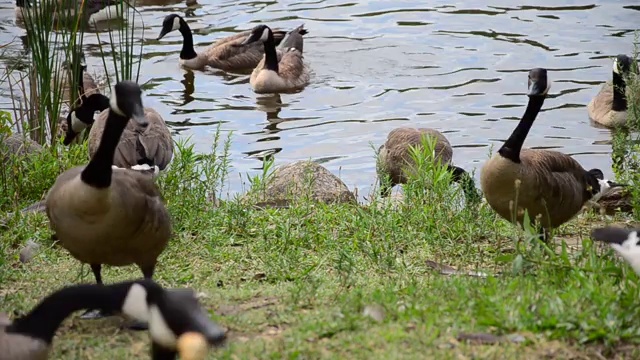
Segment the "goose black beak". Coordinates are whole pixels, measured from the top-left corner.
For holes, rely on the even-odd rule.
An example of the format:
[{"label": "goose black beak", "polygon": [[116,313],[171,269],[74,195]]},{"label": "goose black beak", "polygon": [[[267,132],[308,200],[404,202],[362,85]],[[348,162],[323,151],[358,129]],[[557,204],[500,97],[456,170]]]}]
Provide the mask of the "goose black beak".
[{"label": "goose black beak", "polygon": [[145,127],[149,124],[148,121],[145,116],[143,107],[141,103],[134,105],[132,113],[132,119],[138,124],[143,127]]},{"label": "goose black beak", "polygon": [[167,34],[171,31],[167,30],[166,30],[163,28],[160,33],[156,40],[160,40],[161,39]]}]

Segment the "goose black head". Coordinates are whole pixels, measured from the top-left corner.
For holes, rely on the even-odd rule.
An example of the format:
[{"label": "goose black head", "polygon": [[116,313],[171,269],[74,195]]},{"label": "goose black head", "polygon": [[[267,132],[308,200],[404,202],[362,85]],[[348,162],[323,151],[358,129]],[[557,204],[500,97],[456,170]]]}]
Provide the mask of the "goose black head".
[{"label": "goose black head", "polygon": [[121,81],[115,85],[110,102],[110,107],[111,111],[124,118],[133,120],[143,127],[148,125],[148,121],[144,115],[144,110],[141,97],[142,91],[139,85],[132,81]]},{"label": "goose black head", "polygon": [[267,26],[262,24],[256,26],[252,29],[250,34],[240,45],[244,45],[259,41],[266,42],[269,38],[273,39],[273,35],[271,29]]},{"label": "goose black head", "polygon": [[632,60],[630,57],[624,54],[620,54],[614,59],[613,66],[613,72],[619,75],[623,75],[628,73],[631,70]]},{"label": "goose black head", "polygon": [[93,94],[87,97],[83,96],[82,99],[82,103],[77,107],[69,112],[66,118],[67,126],[65,137],[63,141],[63,145],[69,145],[78,134],[90,126],[94,123],[94,116],[96,112],[101,112],[109,107],[109,98],[101,94]]},{"label": "goose black head", "polygon": [[184,21],[179,15],[175,14],[170,14],[165,17],[163,21],[162,28],[157,40],[161,39],[170,32],[180,30],[182,21]]},{"label": "goose black head", "polygon": [[527,94],[529,97],[538,96],[546,96],[550,88],[551,84],[547,77],[547,70],[543,68],[534,68],[529,71],[528,80],[528,88],[529,90]]}]

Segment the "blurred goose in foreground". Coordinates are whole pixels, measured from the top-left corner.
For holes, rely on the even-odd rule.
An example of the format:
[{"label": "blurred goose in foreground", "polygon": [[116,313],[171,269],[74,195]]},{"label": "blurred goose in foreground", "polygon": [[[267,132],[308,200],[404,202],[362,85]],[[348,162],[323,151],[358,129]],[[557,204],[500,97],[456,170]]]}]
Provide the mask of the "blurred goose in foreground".
[{"label": "blurred goose in foreground", "polygon": [[[147,124],[143,126],[130,120],[123,131],[114,156],[113,165],[120,168],[130,168],[136,170],[152,171],[155,175],[160,171],[165,170],[173,156],[174,146],[170,132],[161,115],[152,108],[144,107],[144,116]],[[67,116],[68,129],[63,144],[68,145],[78,133],[91,125],[89,136],[89,156],[93,157],[98,150],[105,128],[109,114],[109,98],[99,93],[85,98],[80,106],[71,111]],[[99,113],[94,120],[95,111]]]},{"label": "blurred goose in foreground", "polygon": [[[97,283],[102,284],[101,265],[122,266],[137,264],[146,279],[152,278],[158,257],[165,248],[172,233],[171,220],[159,190],[152,177],[135,170],[112,168],[115,153],[122,133],[132,118],[143,129],[149,125],[144,113],[139,85],[130,81],[121,81],[115,85],[99,145],[88,164],[70,169],[59,175],[46,197],[46,210],[51,226],[63,248],[67,249],[71,255],[82,262],[90,265]],[[102,317],[101,313],[89,312],[84,318]]]},{"label": "blurred goose in foreground", "polygon": [[591,100],[587,107],[589,117],[594,121],[602,125],[609,127],[613,127],[625,125],[627,120],[627,111],[626,84],[625,77],[629,75],[633,60],[627,55],[621,54],[614,59],[612,76],[613,80],[612,84],[605,83],[598,94]]},{"label": "blurred goose in foreground", "polygon": [[638,236],[640,229],[627,229],[616,227],[605,227],[592,230],[592,238],[598,241],[609,243],[612,248],[629,264],[638,275],[640,275],[640,239]]},{"label": "blurred goose in foreground", "polygon": [[551,84],[547,77],[547,69],[535,68],[530,71],[528,77],[529,100],[525,113],[512,133],[502,146],[483,166],[481,172],[481,187],[490,206],[504,219],[522,224],[526,210],[531,221],[537,220],[541,226],[541,233],[544,240],[548,240],[550,229],[560,226],[575,216],[589,199],[595,201],[612,189],[621,185],[605,179],[600,169],[586,170],[571,156],[555,151],[536,149],[521,149],[530,129],[543,104]]},{"label": "blurred goose in foreground", "polygon": [[[253,43],[244,44],[243,40],[250,34],[251,30],[241,32],[218,40],[213,44],[197,53],[194,48],[192,31],[185,20],[180,16],[176,14],[171,14],[164,17],[162,28],[157,40],[161,39],[166,35],[173,31],[179,31],[183,37],[183,45],[180,54],[179,62],[183,67],[195,70],[200,70],[207,66],[227,71],[242,70],[247,70],[255,68],[262,58],[264,54],[264,50],[261,44]],[[279,44],[286,34],[284,30],[274,30],[274,43]]]},{"label": "blurred goose in foreground", "polygon": [[93,308],[101,309],[106,312],[119,312],[129,317],[148,321],[151,335],[153,359],[175,359],[176,353],[180,353],[181,359],[203,360],[209,345],[217,345],[225,340],[225,331],[213,323],[203,311],[190,290],[165,290],[151,280],[142,280],[116,283],[111,285],[82,284],[63,288],[47,296],[27,314],[12,321],[4,314],[0,314],[0,360],[41,360],[48,359],[54,336],[62,322],[74,312],[82,309]]},{"label": "blurred goose in foreground", "polygon": [[[434,148],[434,161],[442,162],[452,174],[452,180],[460,182],[468,203],[479,202],[480,196],[476,190],[473,178],[462,168],[452,165],[453,149],[447,138],[440,132],[434,129],[426,128],[413,128],[401,127],[393,130],[389,133],[386,142],[380,146],[378,153],[377,171],[379,177],[381,194],[384,198],[389,195],[393,186],[406,183],[407,179],[406,171],[414,165],[411,156],[410,147],[422,147],[423,138],[430,137],[435,141]],[[386,181],[387,175],[390,181]]]},{"label": "blurred goose in foreground", "polygon": [[309,32],[302,25],[290,31],[276,49],[276,44],[273,32],[267,25],[258,25],[251,30],[251,33],[242,44],[249,44],[262,41],[265,54],[263,58],[253,71],[250,77],[250,83],[254,92],[259,93],[271,93],[290,92],[304,88],[310,82],[310,76],[308,67],[304,64],[303,55],[303,36]]}]

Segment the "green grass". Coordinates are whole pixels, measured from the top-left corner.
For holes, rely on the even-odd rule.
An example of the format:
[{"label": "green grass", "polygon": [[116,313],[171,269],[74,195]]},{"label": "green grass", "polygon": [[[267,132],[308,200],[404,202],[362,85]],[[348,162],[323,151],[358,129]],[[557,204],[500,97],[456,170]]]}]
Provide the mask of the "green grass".
[{"label": "green grass", "polygon": [[[591,228],[604,222],[600,215],[584,214],[558,230],[554,241],[571,245],[551,250],[527,240],[531,235],[501,220],[485,205],[463,209],[447,201],[447,176],[440,169],[426,168],[422,176],[435,178],[427,191],[419,185],[425,180],[418,177],[405,187],[406,203],[395,209],[387,205],[324,205],[302,201],[287,209],[255,209],[237,200],[221,201],[217,208],[209,199],[220,190],[226,173],[228,143],[217,137],[212,155],[195,155],[190,145],[182,142],[169,172],[159,179],[174,221],[175,236],[161,258],[154,278],[166,287],[191,287],[204,294],[202,301],[214,320],[229,329],[229,345],[211,352],[210,357],[235,359],[256,358],[429,358],[448,359],[471,358],[521,359],[556,358],[637,358],[640,354],[634,347],[640,340],[640,318],[638,277],[605,247],[596,246],[587,238]],[[73,283],[94,282],[90,271],[49,239],[51,234],[45,214],[20,214],[8,217],[6,226],[0,233],[0,311],[23,314],[54,289]],[[121,319],[82,321],[75,316],[66,321],[55,339],[53,359],[103,359],[145,357],[149,350],[148,335],[120,329]],[[72,147],[73,151],[49,151],[30,160],[22,159],[9,167],[21,173],[20,181],[5,181],[5,192],[19,194],[0,203],[2,218],[40,198],[61,170],[86,161],[86,147]],[[455,340],[460,333],[482,333],[504,336],[518,334],[521,341],[482,345]],[[428,264],[428,260],[466,270],[487,272],[486,278],[463,275],[442,275]],[[104,279],[109,282],[141,277],[138,269],[132,266],[104,270]],[[31,238],[42,245],[34,260],[23,265],[17,258],[21,247]],[[386,314],[380,323],[362,314],[367,306],[381,306]]]}]

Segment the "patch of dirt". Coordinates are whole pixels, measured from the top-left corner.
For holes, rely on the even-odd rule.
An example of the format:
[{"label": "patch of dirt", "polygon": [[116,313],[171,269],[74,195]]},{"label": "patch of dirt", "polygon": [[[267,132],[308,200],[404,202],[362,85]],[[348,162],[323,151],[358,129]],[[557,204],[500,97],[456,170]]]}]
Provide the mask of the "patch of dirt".
[{"label": "patch of dirt", "polygon": [[246,333],[234,331],[230,330],[227,334],[229,341],[238,342],[246,342],[258,338],[266,340],[271,340],[280,337],[281,335],[286,329],[285,325],[279,324],[281,325],[266,325],[262,331],[258,333]]},{"label": "patch of dirt", "polygon": [[278,299],[274,297],[255,297],[243,303],[235,305],[228,304],[220,305],[215,311],[217,315],[223,316],[236,315],[240,313],[252,310],[273,306],[278,304]]}]

